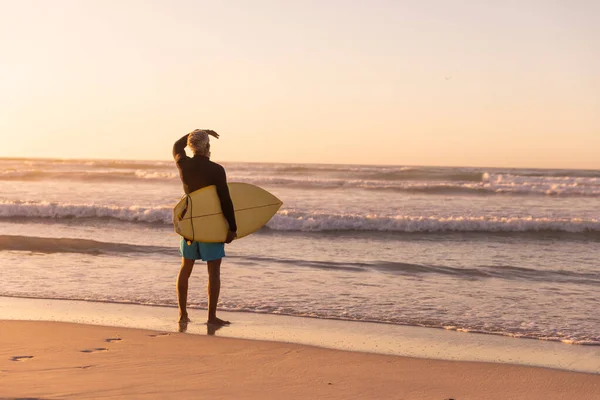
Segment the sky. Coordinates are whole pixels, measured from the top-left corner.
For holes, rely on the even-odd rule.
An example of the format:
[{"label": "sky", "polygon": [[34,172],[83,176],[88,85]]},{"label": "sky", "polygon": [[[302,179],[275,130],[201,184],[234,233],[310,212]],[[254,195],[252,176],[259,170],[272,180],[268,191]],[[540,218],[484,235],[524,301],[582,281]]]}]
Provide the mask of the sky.
[{"label": "sky", "polygon": [[0,0],[0,157],[104,158],[169,160],[173,143],[186,133],[198,128],[215,129],[222,137],[212,143],[213,160],[219,161],[523,167],[600,169],[600,2],[593,0],[534,1],[398,0],[231,0],[227,1],[153,0]]}]

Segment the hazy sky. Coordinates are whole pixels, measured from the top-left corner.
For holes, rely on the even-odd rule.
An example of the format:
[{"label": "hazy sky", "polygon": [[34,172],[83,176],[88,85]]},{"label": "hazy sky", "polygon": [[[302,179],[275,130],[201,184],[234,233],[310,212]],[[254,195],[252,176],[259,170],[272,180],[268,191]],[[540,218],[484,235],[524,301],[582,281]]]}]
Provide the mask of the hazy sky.
[{"label": "hazy sky", "polygon": [[0,0],[0,156],[90,158],[169,159],[173,141],[195,128],[211,128],[222,134],[212,147],[214,160],[241,161],[600,168],[600,1],[396,0],[305,0],[191,1],[77,0]]}]

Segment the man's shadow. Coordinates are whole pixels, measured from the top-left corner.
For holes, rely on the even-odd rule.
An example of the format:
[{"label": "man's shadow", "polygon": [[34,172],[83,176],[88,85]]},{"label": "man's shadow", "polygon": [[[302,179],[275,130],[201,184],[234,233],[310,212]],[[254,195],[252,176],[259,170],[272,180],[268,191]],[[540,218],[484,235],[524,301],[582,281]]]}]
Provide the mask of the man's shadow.
[{"label": "man's shadow", "polygon": [[224,325],[220,325],[210,324],[207,323],[207,335],[209,335],[214,336],[216,332],[222,328],[223,328]]},{"label": "man's shadow", "polygon": [[[223,325],[217,325],[208,323],[206,324],[207,328],[207,335],[209,335],[214,336],[219,329],[223,328]],[[188,326],[188,322],[179,322],[178,325],[178,332],[184,333],[187,332]]]}]

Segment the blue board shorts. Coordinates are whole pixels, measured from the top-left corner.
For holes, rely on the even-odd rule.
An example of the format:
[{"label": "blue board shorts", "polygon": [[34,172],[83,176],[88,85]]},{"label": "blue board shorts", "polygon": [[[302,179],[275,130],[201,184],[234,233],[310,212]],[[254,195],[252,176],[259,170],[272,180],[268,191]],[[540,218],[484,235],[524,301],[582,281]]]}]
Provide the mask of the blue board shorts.
[{"label": "blue board shorts", "polygon": [[188,245],[186,238],[181,238],[180,245],[180,255],[187,259],[194,260],[213,261],[225,257],[224,243],[218,243],[192,242]]}]

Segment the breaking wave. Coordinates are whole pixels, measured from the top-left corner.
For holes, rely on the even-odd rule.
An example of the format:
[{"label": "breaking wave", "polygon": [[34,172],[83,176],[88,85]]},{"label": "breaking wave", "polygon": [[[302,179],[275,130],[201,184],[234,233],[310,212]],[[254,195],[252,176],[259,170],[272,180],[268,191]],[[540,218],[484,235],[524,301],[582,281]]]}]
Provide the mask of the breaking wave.
[{"label": "breaking wave", "polygon": [[[600,233],[600,219],[566,218],[504,217],[480,216],[419,216],[399,215],[387,217],[374,215],[335,214],[319,213],[305,213],[286,210],[282,210],[274,216],[267,225],[268,229],[279,231],[320,232],[350,231],[416,233],[473,232],[485,233],[514,232],[545,233],[551,232],[564,233]],[[5,201],[0,203],[0,218],[9,219],[25,218],[64,219],[108,219],[127,222],[152,223],[167,225],[172,224],[172,210],[171,206],[145,207],[134,205],[127,207],[86,204],[67,204],[48,202],[33,202]]]}]

